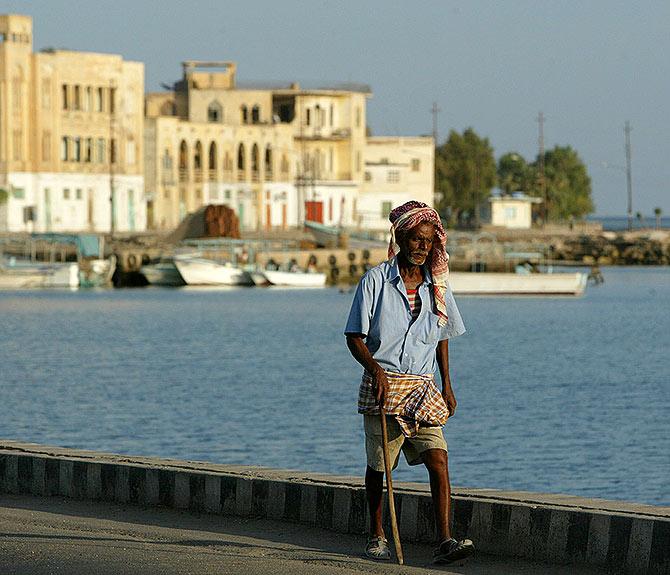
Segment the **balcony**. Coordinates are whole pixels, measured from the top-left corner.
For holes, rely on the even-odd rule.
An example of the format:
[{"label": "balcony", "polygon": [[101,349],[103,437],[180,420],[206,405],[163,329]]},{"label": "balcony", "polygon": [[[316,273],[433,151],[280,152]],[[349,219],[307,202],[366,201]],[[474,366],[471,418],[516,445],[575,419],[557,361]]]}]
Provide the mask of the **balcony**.
[{"label": "balcony", "polygon": [[180,168],[179,171],[179,181],[182,182],[187,182],[189,179],[188,169],[184,168]]},{"label": "balcony", "polygon": [[213,169],[209,169],[211,170],[208,170],[208,178],[210,182],[212,181],[216,181],[217,179],[217,170]]}]

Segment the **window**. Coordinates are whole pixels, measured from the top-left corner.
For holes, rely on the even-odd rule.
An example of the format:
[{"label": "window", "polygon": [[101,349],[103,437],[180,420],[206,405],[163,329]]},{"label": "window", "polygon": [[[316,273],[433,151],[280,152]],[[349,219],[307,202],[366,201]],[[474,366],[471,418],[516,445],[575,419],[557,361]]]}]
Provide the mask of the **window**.
[{"label": "window", "polygon": [[516,207],[506,207],[505,210],[505,218],[509,220],[510,219],[515,219],[517,216],[517,211]]},{"label": "window", "polygon": [[254,105],[252,109],[252,123],[257,125],[260,121],[260,110],[258,105]]},{"label": "window", "polygon": [[224,193],[224,196],[226,200],[230,200],[231,196],[231,190],[227,189]]},{"label": "window", "polygon": [[414,172],[418,172],[420,169],[420,160],[415,158],[414,157],[411,161],[411,170]]},{"label": "window", "polygon": [[82,189],[76,189],[75,196],[77,200],[81,200],[83,196],[82,191]]},{"label": "window", "polygon": [[106,144],[104,138],[98,138],[96,149],[97,147],[96,161],[99,163],[106,163]]},{"label": "window", "polygon": [[81,161],[81,138],[79,137],[74,138],[73,160],[77,162]]},{"label": "window", "polygon": [[218,101],[213,101],[208,107],[207,114],[207,118],[208,122],[223,122],[223,109],[221,105]]},{"label": "window", "polygon": [[126,143],[126,156],[125,160],[127,165],[134,165],[136,162],[136,148],[134,140],[128,140]]},{"label": "window", "polygon": [[246,105],[242,105],[241,108],[241,121],[244,125],[248,123],[248,109]]},{"label": "window", "polygon": [[65,136],[61,138],[61,153],[60,157],[61,161],[68,161],[69,159],[69,145],[68,138],[69,137]]},{"label": "window", "polygon": [[392,209],[392,202],[389,201],[385,201],[381,203],[381,217],[384,219],[388,218],[389,215]]},{"label": "window", "polygon": [[80,110],[81,108],[81,89],[79,85],[75,85],[74,88],[74,109],[76,110]]},{"label": "window", "polygon": [[86,111],[90,111],[93,107],[93,100],[92,89],[90,86],[86,87],[85,96],[83,102],[83,110]]},{"label": "window", "polygon": [[390,183],[399,183],[400,181],[400,172],[397,170],[389,170],[387,174],[387,182]]},{"label": "window", "polygon": [[355,124],[357,128],[361,126],[361,111],[360,107],[356,107]]},{"label": "window", "polygon": [[371,172],[367,171],[365,173],[365,181],[369,182],[372,181],[372,176]]},{"label": "window", "polygon": [[112,138],[110,142],[110,162],[113,164],[117,163],[117,142],[115,138]]},{"label": "window", "polygon": [[172,168],[172,158],[168,149],[166,149],[164,153],[163,158],[162,164],[165,171],[170,171]]},{"label": "window", "polygon": [[245,152],[244,145],[240,144],[238,148],[238,152],[237,167],[238,170],[243,171],[245,170]]},{"label": "window", "polygon": [[51,105],[51,81],[48,77],[42,80],[42,109],[46,110],[50,109]]},{"label": "window", "polygon": [[305,123],[308,127],[310,125],[311,121],[311,111],[308,107],[308,109],[306,109],[306,116]]},{"label": "window", "polygon": [[23,145],[22,130],[14,130],[13,135],[13,160],[17,161],[21,161],[23,158]]},{"label": "window", "polygon": [[95,112],[102,112],[104,108],[104,98],[103,94],[104,92],[102,87],[98,87],[95,92]]},{"label": "window", "polygon": [[68,87],[65,83],[62,86],[62,109],[64,110],[68,110],[69,108]]},{"label": "window", "polygon": [[92,138],[86,138],[85,142],[84,151],[84,160],[87,164],[92,162],[93,146],[93,142]]},{"label": "window", "polygon": [[114,114],[116,110],[116,88],[110,88],[109,91],[109,110],[110,114]]},{"label": "window", "polygon": [[68,188],[64,188],[63,191],[63,199],[67,200],[70,199],[70,189]]},{"label": "window", "polygon": [[51,133],[48,131],[44,131],[42,134],[42,161],[50,161],[51,157]]}]

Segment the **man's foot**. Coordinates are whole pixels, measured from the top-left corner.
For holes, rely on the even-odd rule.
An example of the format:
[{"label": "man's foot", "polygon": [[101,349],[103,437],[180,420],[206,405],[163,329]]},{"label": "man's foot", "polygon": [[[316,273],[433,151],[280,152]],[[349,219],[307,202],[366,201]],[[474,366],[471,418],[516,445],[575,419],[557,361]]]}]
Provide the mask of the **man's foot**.
[{"label": "man's foot", "polygon": [[379,561],[390,561],[391,555],[387,539],[382,536],[374,536],[368,538],[368,539],[365,551],[365,556],[368,558]]},{"label": "man's foot", "polygon": [[461,540],[460,542],[452,538],[443,541],[433,552],[433,563],[438,564],[447,564],[462,559],[464,559],[472,555],[474,551],[474,546],[472,541],[468,539]]}]

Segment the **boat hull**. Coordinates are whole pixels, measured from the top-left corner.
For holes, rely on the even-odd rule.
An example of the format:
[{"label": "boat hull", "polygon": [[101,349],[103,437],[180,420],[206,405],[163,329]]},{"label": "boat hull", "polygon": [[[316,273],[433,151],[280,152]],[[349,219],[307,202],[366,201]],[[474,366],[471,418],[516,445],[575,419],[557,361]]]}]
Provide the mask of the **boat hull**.
[{"label": "boat hull", "polygon": [[545,273],[531,274],[495,273],[452,272],[449,276],[449,283],[455,294],[468,295],[556,295],[581,296],[586,288],[587,274],[583,273]]},{"label": "boat hull", "polygon": [[289,272],[285,271],[273,271],[265,270],[263,273],[270,284],[280,286],[303,287],[323,287],[326,283],[326,274],[322,273]]},{"label": "boat hull", "polygon": [[185,282],[177,268],[174,262],[158,262],[160,263],[146,265],[142,266],[140,271],[146,278],[150,285],[175,287],[185,285]]},{"label": "boat hull", "polygon": [[13,264],[0,263],[0,289],[52,288],[75,288],[79,286],[79,267],[77,263],[65,263],[53,264],[45,263],[21,262]]},{"label": "boat hull", "polygon": [[188,285],[198,285],[243,286],[253,285],[253,281],[249,273],[239,268],[229,265],[223,264],[210,260],[199,258],[175,258],[175,265],[184,281]]}]

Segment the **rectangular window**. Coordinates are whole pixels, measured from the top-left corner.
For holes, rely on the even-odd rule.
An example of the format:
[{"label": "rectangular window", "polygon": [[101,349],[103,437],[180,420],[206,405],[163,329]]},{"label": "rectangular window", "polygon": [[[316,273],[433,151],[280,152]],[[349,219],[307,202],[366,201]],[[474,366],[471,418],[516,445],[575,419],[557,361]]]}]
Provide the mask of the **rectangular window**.
[{"label": "rectangular window", "polygon": [[136,151],[135,142],[131,140],[126,142],[126,165],[134,165],[136,162]]},{"label": "rectangular window", "polygon": [[62,86],[62,109],[64,110],[68,110],[69,108],[68,87],[65,83]]},{"label": "rectangular window", "polygon": [[70,189],[68,188],[64,188],[63,191],[63,199],[67,200],[70,199]]},{"label": "rectangular window", "polygon": [[368,182],[372,181],[372,176],[371,172],[367,171],[365,173],[365,181]]},{"label": "rectangular window", "polygon": [[25,189],[23,188],[13,187],[12,185],[12,194],[15,199],[25,199]]},{"label": "rectangular window", "polygon": [[44,131],[42,135],[42,161],[47,162],[51,160],[51,133],[48,131]]},{"label": "rectangular window", "polygon": [[389,201],[385,201],[381,203],[381,217],[384,219],[388,218],[389,215],[392,209],[392,202]]},{"label": "rectangular window", "polygon": [[103,95],[104,91],[102,87],[100,87],[96,89],[95,96],[95,111],[100,112],[102,112],[104,108],[104,99]]},{"label": "rectangular window", "polygon": [[98,138],[97,143],[97,154],[96,161],[99,163],[106,163],[106,147],[104,138]]},{"label": "rectangular window", "polygon": [[114,165],[117,161],[117,144],[116,139],[112,138],[110,144],[110,162]]},{"label": "rectangular window", "polygon": [[81,108],[81,89],[79,85],[75,85],[74,88],[74,109],[76,110],[80,110]]},{"label": "rectangular window", "polygon": [[116,89],[114,88],[110,88],[109,91],[109,112],[114,115],[116,108],[116,101],[115,103],[116,95]]},{"label": "rectangular window", "polygon": [[69,145],[68,138],[69,137],[65,136],[61,138],[61,153],[60,157],[61,161],[68,161],[69,159]]},{"label": "rectangular window", "polygon": [[13,161],[21,161],[23,158],[23,145],[22,130],[14,130],[13,135]]},{"label": "rectangular window", "polygon": [[93,146],[93,142],[92,138],[86,138],[85,142],[84,151],[84,160],[87,164],[92,162]]},{"label": "rectangular window", "polygon": [[414,157],[411,161],[411,170],[414,172],[418,172],[420,169],[420,160],[415,158]]},{"label": "rectangular window", "polygon": [[81,138],[77,136],[74,140],[73,160],[76,162],[80,162],[81,160]]},{"label": "rectangular window", "polygon": [[396,183],[400,182],[400,172],[397,170],[390,170],[387,174],[387,182],[390,183]]},{"label": "rectangular window", "polygon": [[42,107],[45,111],[51,108],[51,81],[48,77],[42,80],[42,92],[41,97]]},{"label": "rectangular window", "polygon": [[83,196],[82,191],[82,189],[76,189],[76,193],[75,191],[76,196],[75,196],[77,200],[81,200]]},{"label": "rectangular window", "polygon": [[505,218],[508,219],[515,219],[517,216],[517,211],[516,207],[506,207],[505,210]]}]

